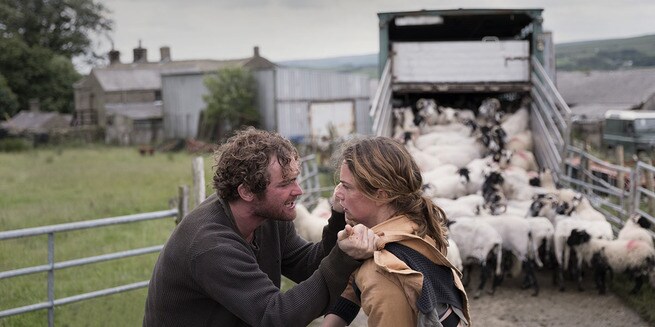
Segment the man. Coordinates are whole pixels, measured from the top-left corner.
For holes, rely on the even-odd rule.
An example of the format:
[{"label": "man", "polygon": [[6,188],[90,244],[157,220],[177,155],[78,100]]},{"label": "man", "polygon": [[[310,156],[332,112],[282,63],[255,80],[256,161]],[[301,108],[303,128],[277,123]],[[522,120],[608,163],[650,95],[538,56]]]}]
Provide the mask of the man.
[{"label": "man", "polygon": [[[363,225],[345,227],[344,215],[334,210],[324,231],[322,242],[315,244],[309,243],[297,235],[292,222],[295,217],[295,202],[303,192],[297,181],[300,172],[297,151],[290,142],[275,133],[248,128],[238,132],[216,151],[215,173],[213,182],[216,192],[185,217],[172,234],[159,256],[149,286],[143,326],[305,326],[322,314],[336,301],[346,285],[350,274],[361,265],[359,261],[372,256],[377,236]],[[284,293],[280,290],[281,274],[299,284]]]}]

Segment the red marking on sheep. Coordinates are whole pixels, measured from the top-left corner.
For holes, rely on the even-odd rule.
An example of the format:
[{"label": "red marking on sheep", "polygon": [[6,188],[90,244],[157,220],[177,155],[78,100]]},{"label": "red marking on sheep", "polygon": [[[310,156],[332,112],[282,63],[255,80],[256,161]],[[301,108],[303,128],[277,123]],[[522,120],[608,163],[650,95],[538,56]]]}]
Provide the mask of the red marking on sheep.
[{"label": "red marking on sheep", "polygon": [[629,251],[633,250],[638,247],[638,245],[637,240],[631,240],[627,242],[626,247],[628,250]]}]

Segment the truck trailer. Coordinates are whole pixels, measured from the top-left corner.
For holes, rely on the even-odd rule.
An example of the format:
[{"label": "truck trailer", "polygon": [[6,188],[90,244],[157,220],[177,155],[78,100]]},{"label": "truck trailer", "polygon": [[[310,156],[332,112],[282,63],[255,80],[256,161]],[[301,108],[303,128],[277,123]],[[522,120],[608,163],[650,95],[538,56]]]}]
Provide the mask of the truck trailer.
[{"label": "truck trailer", "polygon": [[543,31],[542,9],[455,9],[451,10],[428,10],[379,13],[379,83],[371,106],[372,132],[376,135],[392,136],[392,108],[408,106],[415,106],[417,100],[423,98],[434,98],[440,105],[476,110],[485,99],[495,97],[501,101],[506,111],[516,110],[522,100],[527,99],[530,116],[530,127],[533,133],[535,155],[541,168],[548,168],[559,174],[564,168],[563,164],[570,133],[570,110],[555,87],[555,59],[551,33]]}]

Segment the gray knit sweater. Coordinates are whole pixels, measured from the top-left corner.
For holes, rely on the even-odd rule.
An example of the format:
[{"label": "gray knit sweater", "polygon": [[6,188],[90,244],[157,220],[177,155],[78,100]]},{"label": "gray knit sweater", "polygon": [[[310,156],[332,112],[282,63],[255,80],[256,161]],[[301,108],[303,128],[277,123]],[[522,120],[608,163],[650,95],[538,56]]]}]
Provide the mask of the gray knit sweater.
[{"label": "gray knit sweater", "polygon": [[[347,283],[349,275],[361,264],[341,251],[336,245],[336,233],[345,226],[344,215],[334,212],[323,232],[323,242],[315,244],[309,243],[297,235],[292,222],[268,221],[256,229],[253,244],[248,244],[238,232],[233,218],[228,206],[215,193],[183,219],[173,232],[160,254],[155,266],[148,290],[143,326],[305,326],[322,314],[337,300]],[[299,284],[285,293],[279,291],[282,274]]]}]

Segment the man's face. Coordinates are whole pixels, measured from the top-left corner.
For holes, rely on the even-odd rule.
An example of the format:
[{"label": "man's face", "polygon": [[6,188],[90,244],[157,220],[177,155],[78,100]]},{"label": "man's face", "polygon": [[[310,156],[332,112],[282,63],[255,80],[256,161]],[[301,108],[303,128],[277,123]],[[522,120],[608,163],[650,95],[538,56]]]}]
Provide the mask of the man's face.
[{"label": "man's face", "polygon": [[289,221],[295,219],[295,202],[299,196],[304,194],[298,182],[298,177],[300,173],[299,164],[297,160],[293,160],[289,163],[292,169],[288,177],[283,179],[282,168],[279,163],[276,156],[273,156],[268,167],[268,171],[270,178],[270,182],[265,191],[262,197],[256,199],[257,206],[254,213],[259,216],[274,220]]}]

